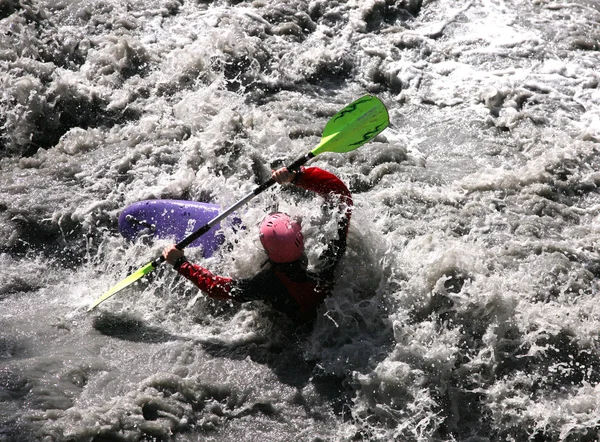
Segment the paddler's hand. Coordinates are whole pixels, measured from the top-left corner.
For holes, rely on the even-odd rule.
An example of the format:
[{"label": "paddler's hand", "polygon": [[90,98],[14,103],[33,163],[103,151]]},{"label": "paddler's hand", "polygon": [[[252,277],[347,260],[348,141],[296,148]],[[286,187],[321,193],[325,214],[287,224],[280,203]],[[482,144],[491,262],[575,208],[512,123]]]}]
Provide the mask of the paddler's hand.
[{"label": "paddler's hand", "polygon": [[289,183],[293,181],[296,177],[297,174],[295,172],[291,172],[285,167],[283,167],[277,170],[273,171],[272,172],[272,177],[277,183],[282,184]]},{"label": "paddler's hand", "polygon": [[176,248],[174,244],[173,245],[167,246],[163,251],[162,255],[168,263],[174,266],[178,261],[179,260],[184,257],[184,253],[183,251]]}]

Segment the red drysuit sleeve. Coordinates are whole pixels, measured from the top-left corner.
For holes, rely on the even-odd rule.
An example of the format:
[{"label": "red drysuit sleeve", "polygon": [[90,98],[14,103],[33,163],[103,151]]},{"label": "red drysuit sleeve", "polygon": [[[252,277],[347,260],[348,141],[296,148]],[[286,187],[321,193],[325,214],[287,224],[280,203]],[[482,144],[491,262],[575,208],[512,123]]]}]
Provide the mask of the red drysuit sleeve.
[{"label": "red drysuit sleeve", "polygon": [[[349,222],[353,203],[352,196],[350,191],[344,183],[335,175],[322,169],[315,167],[302,168],[293,184],[299,187],[315,192],[328,200],[336,197],[339,198],[340,207],[345,208],[345,216]],[[346,223],[346,231],[348,225]]]},{"label": "red drysuit sleeve", "polygon": [[331,173],[316,167],[302,169],[294,182],[294,184],[305,189],[313,191],[322,196],[335,207],[336,204],[341,215],[342,215],[338,221],[338,236],[330,241],[325,251],[320,254],[319,261],[320,263],[319,278],[324,289],[328,291],[332,289],[335,278],[334,274],[338,264],[345,253],[347,245],[346,240],[348,232],[352,210],[353,203],[351,193],[347,187],[341,180]]},{"label": "red drysuit sleeve", "polygon": [[205,292],[211,298],[223,300],[232,299],[231,292],[233,284],[232,278],[219,276],[215,275],[208,270],[201,266],[185,261],[177,269],[178,273],[190,280],[201,290]]}]

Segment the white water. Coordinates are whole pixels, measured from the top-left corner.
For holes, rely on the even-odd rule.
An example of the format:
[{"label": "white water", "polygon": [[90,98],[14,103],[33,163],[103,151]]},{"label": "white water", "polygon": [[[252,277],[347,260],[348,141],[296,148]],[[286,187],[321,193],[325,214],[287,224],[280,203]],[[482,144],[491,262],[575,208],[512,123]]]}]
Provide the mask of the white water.
[{"label": "white water", "polygon": [[[346,441],[355,440],[450,441],[591,441],[600,438],[600,307],[598,303],[600,184],[600,6],[597,1],[384,0],[248,2],[175,0],[0,0],[0,124],[0,441],[197,441]],[[325,304],[313,329],[295,333],[292,324],[260,305],[233,306],[209,301],[167,267],[86,314],[87,305],[119,280],[157,255],[166,243],[129,245],[116,232],[118,210],[146,197],[210,200],[227,207],[264,180],[270,170],[312,149],[330,115],[365,93],[377,94],[389,107],[392,125],[373,142],[349,154],[322,154],[313,163],[335,173],[350,185],[357,204],[335,294]],[[253,227],[273,205],[302,216],[312,259],[333,225],[320,212],[320,202],[275,189],[252,201],[242,216]],[[216,272],[239,277],[256,273],[262,258],[254,229],[237,233],[232,250],[204,262]]]}]

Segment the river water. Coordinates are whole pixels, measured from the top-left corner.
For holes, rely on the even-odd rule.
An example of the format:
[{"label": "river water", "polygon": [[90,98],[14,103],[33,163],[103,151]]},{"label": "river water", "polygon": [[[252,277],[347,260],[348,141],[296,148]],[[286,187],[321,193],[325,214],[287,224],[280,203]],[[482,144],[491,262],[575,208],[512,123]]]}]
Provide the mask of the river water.
[{"label": "river water", "polygon": [[[598,298],[600,223],[600,4],[595,0],[355,0],[351,1],[115,0],[2,0],[0,8],[0,442],[8,441],[501,441],[592,441],[600,438],[600,305]],[[215,202],[225,209],[267,178],[269,172],[315,147],[330,115],[366,93],[377,95],[389,108],[391,126],[372,142],[348,154],[322,154],[312,163],[338,175],[352,188],[355,204],[347,254],[340,266],[337,287],[320,311],[314,327],[299,329],[261,304],[232,305],[210,301],[166,266],[87,313],[87,306],[115,283],[156,256],[168,242],[129,244],[116,231],[121,208],[145,198],[176,198]],[[335,228],[316,199],[278,187],[252,200],[239,216],[252,227],[274,206],[302,217],[311,263]],[[230,245],[202,263],[217,273],[238,277],[253,275],[264,260],[254,228],[225,234]],[[187,255],[200,261],[200,251],[190,248]]]}]

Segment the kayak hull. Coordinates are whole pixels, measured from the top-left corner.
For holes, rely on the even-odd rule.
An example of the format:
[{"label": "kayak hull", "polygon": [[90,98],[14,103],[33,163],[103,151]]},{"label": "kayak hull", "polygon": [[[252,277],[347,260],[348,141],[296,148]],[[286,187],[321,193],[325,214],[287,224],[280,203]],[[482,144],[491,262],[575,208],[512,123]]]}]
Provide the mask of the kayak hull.
[{"label": "kayak hull", "polygon": [[[218,216],[220,209],[217,204],[180,200],[145,200],[134,203],[127,207],[120,213],[118,223],[119,230],[122,236],[131,241],[136,241],[142,238],[159,239],[169,239],[175,243],[179,242],[190,234]],[[224,243],[224,234],[218,223],[202,236],[191,243],[188,247],[202,247],[202,253],[204,257],[209,257]],[[240,225],[239,219],[234,219],[230,228]]]}]

